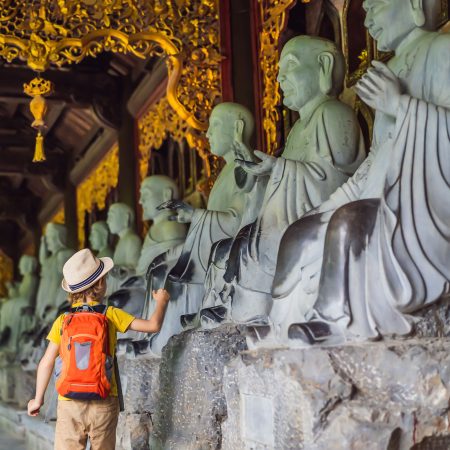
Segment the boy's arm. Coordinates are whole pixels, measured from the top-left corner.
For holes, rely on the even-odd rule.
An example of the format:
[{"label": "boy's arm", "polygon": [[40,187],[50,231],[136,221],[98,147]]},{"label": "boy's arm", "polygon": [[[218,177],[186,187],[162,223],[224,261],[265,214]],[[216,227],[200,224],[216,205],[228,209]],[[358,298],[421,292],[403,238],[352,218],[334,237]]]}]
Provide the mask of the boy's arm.
[{"label": "boy's arm", "polygon": [[44,398],[47,387],[51,378],[55,360],[59,353],[59,345],[52,342],[49,342],[47,349],[38,366],[37,372],[36,391],[35,398],[29,401],[28,406],[28,414],[31,416],[37,416],[41,407],[44,403]]},{"label": "boy's arm", "polygon": [[129,329],[130,330],[149,333],[156,333],[160,331],[164,318],[167,306],[170,296],[168,292],[164,289],[158,289],[158,291],[152,291],[153,297],[156,302],[156,307],[154,312],[151,317],[147,320],[143,319],[134,319],[132,323],[130,324]]}]

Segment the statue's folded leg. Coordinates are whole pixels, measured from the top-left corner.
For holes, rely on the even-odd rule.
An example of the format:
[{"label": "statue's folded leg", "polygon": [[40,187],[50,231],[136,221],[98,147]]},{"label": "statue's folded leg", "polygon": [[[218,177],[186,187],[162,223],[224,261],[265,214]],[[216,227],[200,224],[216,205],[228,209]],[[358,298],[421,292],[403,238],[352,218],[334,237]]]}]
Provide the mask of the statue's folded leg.
[{"label": "statue's folded leg", "polygon": [[[358,316],[359,320],[369,315],[364,311],[365,298],[363,294],[364,286],[357,287],[359,283],[364,283],[363,278],[358,276],[359,272],[368,270],[365,266],[366,261],[363,255],[366,245],[372,234],[376,221],[379,204],[379,199],[368,199],[352,202],[338,209],[333,215],[329,223],[325,239],[324,251],[318,296],[310,322],[291,325],[289,329],[289,338],[298,339],[306,340],[301,335],[306,335],[308,343],[321,342],[336,342],[336,335],[340,333],[342,340],[345,340],[346,328],[354,319],[354,313]],[[361,292],[361,295],[351,295],[350,292]]]}]

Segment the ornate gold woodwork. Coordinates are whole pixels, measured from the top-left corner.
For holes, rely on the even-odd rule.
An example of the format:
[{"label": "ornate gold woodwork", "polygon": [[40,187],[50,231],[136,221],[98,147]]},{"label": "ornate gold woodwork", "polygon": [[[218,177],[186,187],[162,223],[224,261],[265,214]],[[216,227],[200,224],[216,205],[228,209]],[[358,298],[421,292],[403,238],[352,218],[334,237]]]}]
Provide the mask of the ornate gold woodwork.
[{"label": "ornate gold woodwork", "polygon": [[23,87],[26,94],[32,97],[30,104],[30,110],[33,116],[34,120],[31,125],[34,128],[39,131],[36,138],[36,147],[33,162],[41,162],[46,160],[43,143],[43,136],[42,132],[47,128],[44,121],[47,111],[47,104],[44,97],[51,94],[53,91],[53,85],[51,82],[40,77],[35,77],[29,84],[25,83]]},{"label": "ornate gold woodwork", "polygon": [[65,215],[64,206],[61,206],[51,219],[50,218],[49,223],[65,224]]},{"label": "ornate gold woodwork", "polygon": [[[265,141],[267,152],[273,154],[277,149],[277,125],[280,119],[280,115],[278,107],[281,102],[281,96],[277,77],[280,52],[279,43],[281,34],[286,24],[287,13],[288,9],[296,3],[296,0],[258,0],[259,8],[260,31],[259,40],[259,63],[262,80],[262,100],[261,104],[262,110],[262,126],[265,136]],[[308,1],[301,0],[306,4]]]},{"label": "ornate gold woodwork", "polygon": [[139,146],[139,171],[141,182],[147,175],[152,151],[161,147],[165,139],[170,137],[181,146],[182,146],[185,139],[190,148],[195,148],[204,163],[205,173],[208,178],[214,177],[215,172],[211,170],[211,163],[212,156],[209,151],[209,146],[205,134],[188,126],[184,120],[173,111],[166,96],[156,103],[150,106],[147,110],[138,120]]},{"label": "ornate gold woodwork", "polygon": [[13,260],[0,249],[0,298],[7,296],[7,288],[6,284],[13,280],[14,267]]},{"label": "ornate gold woodwork", "polygon": [[17,58],[26,61],[29,67],[39,72],[46,70],[51,65],[62,66],[78,63],[88,56],[94,57],[105,51],[134,55],[141,58],[157,55],[166,56],[169,75],[167,90],[167,101],[180,117],[192,128],[202,130],[206,129],[209,113],[221,90],[218,0],[43,0],[30,2],[26,0],[4,0],[0,12],[0,55],[10,62]]},{"label": "ornate gold woodwork", "polygon": [[117,143],[104,157],[88,176],[77,186],[77,211],[78,233],[78,238],[80,249],[84,246],[86,237],[84,231],[85,213],[91,213],[96,205],[101,210],[105,208],[107,196],[111,190],[117,186],[119,171],[119,151]]}]

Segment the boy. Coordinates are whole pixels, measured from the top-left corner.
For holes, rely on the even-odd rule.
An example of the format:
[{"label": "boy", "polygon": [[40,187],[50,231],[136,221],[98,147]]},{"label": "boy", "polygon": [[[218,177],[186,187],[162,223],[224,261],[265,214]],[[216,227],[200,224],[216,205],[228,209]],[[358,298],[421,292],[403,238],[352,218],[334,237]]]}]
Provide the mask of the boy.
[{"label": "boy", "polygon": [[[113,373],[110,385],[111,389],[108,397],[104,399],[86,400],[76,400],[59,396],[55,437],[55,450],[84,450],[89,436],[92,450],[114,450],[119,409],[117,382]],[[69,302],[73,308],[87,305],[94,307],[101,304],[106,291],[105,275],[113,268],[114,264],[111,258],[105,257],[97,259],[89,249],[83,249],[73,255],[64,265],[63,272],[62,288],[69,293]],[[152,293],[157,305],[155,311],[149,320],[138,319],[118,308],[108,307],[105,313],[108,322],[109,354],[114,357],[117,338],[116,333],[131,330],[149,333],[160,332],[169,298],[168,292],[162,288]],[[53,371],[55,360],[60,354],[60,347],[63,323],[65,315],[61,314],[54,323],[47,337],[49,343],[46,351],[38,366],[35,398],[28,402],[28,415],[37,416],[44,402],[44,396]]]}]

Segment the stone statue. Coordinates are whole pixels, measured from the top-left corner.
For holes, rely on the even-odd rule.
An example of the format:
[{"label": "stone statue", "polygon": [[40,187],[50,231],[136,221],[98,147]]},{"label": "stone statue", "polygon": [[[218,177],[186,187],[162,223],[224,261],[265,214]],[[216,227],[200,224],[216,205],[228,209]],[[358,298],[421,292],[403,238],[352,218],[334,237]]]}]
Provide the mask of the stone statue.
[{"label": "stone statue", "polygon": [[[135,272],[135,276],[130,277],[122,284],[120,289],[112,294],[108,299],[111,305],[123,308],[128,312],[138,317],[150,318],[151,314],[149,312],[152,287],[152,281],[150,276],[146,290],[146,273],[154,258],[183,243],[186,235],[187,226],[170,220],[171,212],[166,210],[161,210],[157,208],[161,203],[180,198],[177,184],[169,177],[162,175],[154,175],[146,178],[142,183],[140,190],[140,203],[143,207],[143,220],[152,220],[153,222],[145,238]],[[132,332],[127,332],[121,339],[146,340],[147,334]]]},{"label": "stone statue", "polygon": [[418,2],[411,0],[366,0],[363,5],[367,12],[365,24],[380,50],[396,52],[387,66],[377,61],[356,86],[358,96],[377,111],[370,155],[352,178],[332,195],[315,213],[292,224],[282,238],[273,288],[274,304],[271,317],[278,340],[293,339],[308,343],[323,342],[339,343],[350,339],[373,339],[385,335],[403,335],[411,332],[413,320],[409,314],[450,294],[450,165],[449,161],[450,135],[450,34],[429,32],[441,1]]},{"label": "stone statue", "polygon": [[108,295],[118,290],[121,284],[129,277],[135,274],[135,270],[139,260],[142,243],[141,239],[136,233],[134,229],[135,221],[134,211],[127,205],[123,203],[115,203],[110,206],[107,217],[107,223],[111,233],[119,236],[119,240],[116,246],[113,257],[115,266],[110,272],[108,276],[108,288],[107,293]]},{"label": "stone statue", "polygon": [[41,266],[40,282],[37,295],[36,306],[36,315],[39,321],[45,318],[52,321],[53,317],[49,312],[56,309],[66,302],[67,294],[61,289],[62,271],[64,263],[74,254],[74,250],[67,248],[67,231],[65,226],[61,224],[49,223],[46,228],[45,235],[42,237],[39,252],[39,259]]},{"label": "stone statue", "polygon": [[31,331],[36,324],[33,312],[34,302],[38,285],[38,278],[36,274],[37,266],[37,259],[32,256],[24,255],[20,258],[19,265],[19,271],[22,277],[21,282],[11,287],[8,300],[3,304],[0,316],[0,332],[4,332],[9,327],[9,335],[6,343],[9,350],[15,352],[17,351],[20,338],[24,332]]},{"label": "stone statue", "polygon": [[[226,162],[215,183],[208,199],[207,209],[195,209],[183,201],[171,202],[161,205],[163,209],[172,209],[171,217],[181,223],[191,223],[184,245],[175,248],[170,252],[154,261],[151,268],[155,288],[166,286],[172,296],[161,332],[152,339],[151,350],[158,355],[169,337],[182,331],[179,316],[198,313],[204,293],[204,282],[212,245],[219,240],[233,236],[239,228],[244,216],[253,215],[252,220],[257,216],[251,208],[247,208],[247,194],[241,187],[251,182],[244,171],[235,165],[237,142],[243,142],[249,147],[254,127],[253,115],[243,106],[232,103],[223,103],[216,106],[211,113],[207,135],[212,153],[223,158]],[[254,154],[250,151],[246,158],[251,160]]]},{"label": "stone statue", "polygon": [[186,237],[187,229],[186,225],[170,220],[172,213],[166,210],[158,209],[159,205],[165,202],[179,199],[179,192],[176,183],[169,177],[162,175],[154,175],[146,178],[141,185],[140,196],[140,201],[143,211],[143,219],[153,221],[153,222],[145,238],[136,271],[140,275],[145,275],[151,262],[153,261],[155,257],[182,243]]},{"label": "stone statue", "polygon": [[363,138],[357,119],[352,109],[337,99],[343,88],[345,69],[343,56],[334,43],[324,39],[306,36],[292,38],[284,47],[280,57],[278,79],[284,95],[284,104],[291,109],[299,112],[300,117],[291,130],[281,157],[277,158],[259,152],[255,152],[262,161],[256,164],[238,160],[239,165],[250,174],[257,177],[269,176],[263,202],[256,221],[241,230],[235,239],[229,252],[220,253],[214,260],[226,261],[227,269],[222,279],[213,276],[213,282],[209,281],[209,291],[201,314],[203,326],[208,326],[208,322],[219,322],[227,316],[233,321],[243,323],[265,322],[271,307],[271,290],[276,264],[277,253],[282,234],[287,227],[301,216],[327,199],[333,191],[351,176],[365,157]]},{"label": "stone statue", "polygon": [[98,221],[92,224],[89,236],[89,241],[92,249],[97,252],[97,257],[109,257],[113,258],[114,253],[109,243],[109,237],[110,235],[108,226],[106,222],[102,221]]},{"label": "stone statue", "polygon": [[[155,175],[147,178],[142,182],[140,200],[143,210],[143,219],[153,221],[146,237],[138,266],[138,271],[146,276],[147,282],[144,307],[141,316],[148,319],[152,314],[155,307],[151,293],[157,283],[155,276],[156,271],[162,271],[167,275],[169,266],[173,266],[177,259],[172,256],[180,253],[187,231],[187,225],[171,220],[173,212],[157,207],[165,202],[179,199],[179,191],[175,182],[167,176]],[[139,343],[140,353],[146,352],[148,345],[148,335],[138,332],[134,339]],[[175,301],[172,297],[167,308],[166,318],[172,316]],[[165,320],[158,336],[164,335],[170,324]],[[161,286],[165,285],[164,281]]]}]

